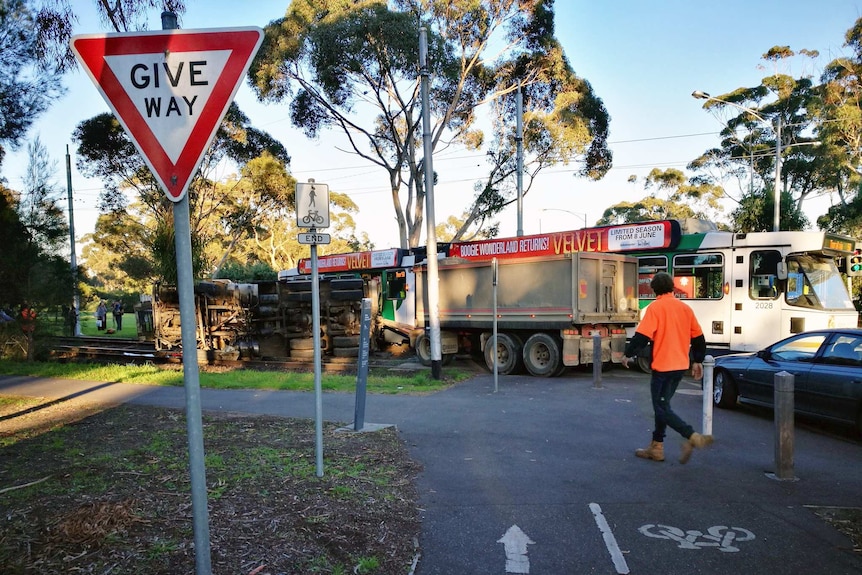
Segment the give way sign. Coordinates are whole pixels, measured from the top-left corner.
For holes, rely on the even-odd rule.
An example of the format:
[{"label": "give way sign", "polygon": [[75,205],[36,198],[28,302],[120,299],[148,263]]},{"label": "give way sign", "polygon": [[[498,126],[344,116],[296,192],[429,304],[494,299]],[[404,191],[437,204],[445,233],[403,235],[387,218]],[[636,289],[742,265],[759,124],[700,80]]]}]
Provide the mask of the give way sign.
[{"label": "give way sign", "polygon": [[182,199],[246,73],[263,39],[263,31],[256,27],[241,28],[175,30],[129,33],[81,35],[71,37],[73,51],[130,137],[170,199],[176,202]]}]

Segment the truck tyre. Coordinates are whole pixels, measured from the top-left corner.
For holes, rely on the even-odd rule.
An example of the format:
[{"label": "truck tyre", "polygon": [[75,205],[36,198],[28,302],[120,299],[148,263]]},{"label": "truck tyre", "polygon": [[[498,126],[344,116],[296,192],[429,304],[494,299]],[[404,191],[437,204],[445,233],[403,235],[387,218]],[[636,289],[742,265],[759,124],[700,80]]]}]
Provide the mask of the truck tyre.
[{"label": "truck tyre", "polygon": [[314,358],[314,349],[291,349],[289,353],[291,359],[305,360]]},{"label": "truck tyre", "polygon": [[314,349],[314,337],[308,337],[306,338],[296,338],[289,340],[289,348],[292,350],[309,350]]},{"label": "truck tyre", "polygon": [[351,335],[349,336],[345,335],[343,336],[337,336],[333,337],[333,345],[335,348],[354,347],[358,347],[360,344],[360,335]]},{"label": "truck tyre", "polygon": [[338,347],[334,348],[332,352],[335,357],[345,358],[350,357],[354,358],[358,358],[360,353],[360,347]]},{"label": "truck tyre", "polygon": [[520,369],[521,365],[522,344],[520,339],[516,335],[504,333],[498,333],[497,338],[496,354],[493,345],[493,336],[486,341],[484,356],[486,365],[492,372],[494,368],[494,359],[496,355],[497,365],[498,374],[509,375],[515,373]]},{"label": "truck tyre", "polygon": [[[430,338],[427,333],[423,333],[416,338],[415,345],[415,349],[416,355],[422,365],[427,367],[431,366],[432,360],[431,355],[431,345]],[[445,366],[451,364],[455,358],[455,354],[441,354],[441,364]]]},{"label": "truck tyre", "polygon": [[553,336],[546,333],[535,333],[528,338],[524,345],[523,352],[523,356],[524,364],[527,370],[531,375],[539,377],[552,377],[557,373],[562,362],[560,345]]},{"label": "truck tyre", "polygon": [[431,366],[431,345],[430,338],[427,333],[422,333],[415,339],[415,353],[421,364],[426,367]]}]

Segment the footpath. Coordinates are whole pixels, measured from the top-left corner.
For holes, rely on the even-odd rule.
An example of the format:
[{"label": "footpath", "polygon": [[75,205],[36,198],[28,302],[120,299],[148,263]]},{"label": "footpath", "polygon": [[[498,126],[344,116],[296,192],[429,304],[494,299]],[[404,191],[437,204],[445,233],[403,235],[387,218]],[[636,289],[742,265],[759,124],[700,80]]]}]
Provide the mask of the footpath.
[{"label": "footpath", "polygon": [[[797,427],[794,434],[794,480],[774,480],[774,426],[768,410],[714,411],[714,446],[696,451],[687,466],[678,464],[680,438],[671,431],[666,440],[666,462],[659,463],[636,459],[634,449],[648,444],[652,423],[647,375],[616,368],[604,373],[600,388],[593,385],[590,373],[573,372],[562,378],[500,377],[497,393],[491,374],[480,376],[428,396],[367,396],[365,423],[396,425],[415,459],[425,467],[418,481],[423,520],[417,575],[479,575],[521,573],[544,575],[597,574],[691,575],[772,573],[849,575],[862,573],[862,555],[846,536],[815,514],[816,507],[862,508],[862,442]],[[182,408],[185,400],[183,388],[174,388],[0,376],[0,394]],[[205,390],[201,390],[202,410],[314,418],[315,400],[313,393]],[[699,429],[703,398],[699,384],[685,380],[673,402],[675,411]],[[354,395],[328,393],[323,396],[324,419],[349,425],[354,413]]]}]

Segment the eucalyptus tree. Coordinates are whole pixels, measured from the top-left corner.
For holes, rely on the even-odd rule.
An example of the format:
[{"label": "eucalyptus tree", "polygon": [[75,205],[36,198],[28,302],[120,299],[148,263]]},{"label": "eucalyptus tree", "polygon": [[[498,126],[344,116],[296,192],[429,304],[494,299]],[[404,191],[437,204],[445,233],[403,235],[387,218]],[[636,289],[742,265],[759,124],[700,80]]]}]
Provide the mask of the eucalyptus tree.
[{"label": "eucalyptus tree", "polygon": [[[78,19],[74,9],[80,8],[81,1],[65,0],[27,0],[34,10],[34,21],[32,29],[36,35],[38,56],[42,62],[56,67],[61,71],[74,69],[76,62],[69,43]],[[155,11],[171,11],[179,15],[185,13],[185,2],[181,0],[92,0],[92,4],[103,25],[116,32],[126,32],[147,29],[149,16]]]},{"label": "eucalyptus tree", "polygon": [[[687,167],[699,173],[701,178],[718,184],[728,175],[749,175],[749,189],[743,188],[739,197],[729,196],[738,204],[732,212],[749,226],[757,226],[744,231],[761,231],[773,229],[771,212],[745,213],[752,209],[770,210],[774,204],[765,195],[774,195],[777,151],[780,143],[781,157],[779,192],[782,206],[787,205],[788,209],[781,209],[781,229],[798,229],[807,222],[801,214],[804,201],[815,193],[824,190],[831,166],[826,149],[819,145],[816,135],[821,126],[810,111],[819,103],[820,91],[809,75],[794,77],[783,70],[794,58],[813,59],[819,55],[816,51],[803,50],[795,51],[786,46],[775,46],[763,55],[762,59],[773,66],[773,73],[763,78],[759,86],[741,87],[728,93],[708,98],[703,109],[719,111],[728,117],[721,132],[722,139],[719,147],[707,150]],[[709,175],[709,169],[717,169],[718,175]]]},{"label": "eucalyptus tree", "polygon": [[60,193],[58,186],[51,179],[54,170],[46,149],[37,138],[28,145],[28,164],[25,172],[23,192],[19,192],[7,189],[0,185],[0,243],[3,247],[3,256],[0,261],[0,305],[16,305],[25,300],[40,307],[56,305],[70,300],[72,291],[72,278],[68,262],[61,254],[68,232],[64,213],[58,202]]},{"label": "eucalyptus tree", "polygon": [[862,17],[846,32],[844,45],[852,53],[834,59],[825,68],[821,76],[820,100],[814,111],[820,122],[819,134],[823,143],[824,152],[830,163],[831,180],[827,181],[829,190],[835,193],[838,201],[817,221],[823,229],[850,234],[862,238],[862,194],[858,193],[862,185]]},{"label": "eucalyptus tree", "polygon": [[644,188],[651,193],[640,200],[632,202],[621,202],[611,206],[604,211],[597,225],[605,225],[667,219],[697,219],[717,222],[722,212],[721,200],[724,194],[723,188],[695,177],[687,178],[681,171],[674,169],[661,170],[654,168],[644,180]]},{"label": "eucalyptus tree", "polygon": [[0,87],[0,165],[8,148],[18,149],[26,138],[28,130],[39,115],[46,111],[52,101],[62,94],[60,74],[56,66],[41,59],[40,40],[37,14],[26,0],[0,0]]},{"label": "eucalyptus tree", "polygon": [[[226,233],[232,236],[245,233],[273,206],[289,208],[293,201],[293,181],[286,172],[290,158],[283,146],[268,134],[253,127],[235,103],[231,105],[189,188],[190,220],[196,277],[201,277],[208,264],[205,249],[208,243],[219,240]],[[100,197],[100,209],[109,221],[104,224],[102,234],[93,238],[105,241],[110,237],[113,224],[110,220],[124,220],[119,228],[127,231],[115,240],[121,244],[133,239],[141,242],[133,252],[127,244],[121,253],[151,257],[156,276],[170,282],[176,274],[173,250],[173,214],[172,205],[115,117],[107,112],[79,123],[72,137],[78,145],[77,166],[83,175],[100,179],[105,187]],[[239,167],[249,181],[238,197],[216,177],[226,163]]]},{"label": "eucalyptus tree", "polygon": [[[599,179],[610,168],[611,154],[607,147],[609,115],[587,81],[576,76],[555,36],[552,0],[453,0],[446,2],[426,0],[353,0],[293,0],[284,17],[267,25],[265,40],[248,74],[261,101],[289,103],[292,122],[313,139],[329,128],[342,132],[349,151],[377,166],[386,174],[401,247],[418,245],[423,228],[426,191],[424,187],[418,41],[420,27],[427,29],[432,150],[455,145],[477,150],[485,147],[485,137],[480,127],[483,112],[490,110],[490,125],[497,135],[514,131],[514,92],[521,86],[526,110],[525,147],[534,163],[533,175],[543,166],[578,160],[584,164],[579,174]],[[498,138],[487,146],[491,160],[488,177],[477,185],[472,204],[465,209],[466,226],[480,226],[512,200],[514,134]]]}]

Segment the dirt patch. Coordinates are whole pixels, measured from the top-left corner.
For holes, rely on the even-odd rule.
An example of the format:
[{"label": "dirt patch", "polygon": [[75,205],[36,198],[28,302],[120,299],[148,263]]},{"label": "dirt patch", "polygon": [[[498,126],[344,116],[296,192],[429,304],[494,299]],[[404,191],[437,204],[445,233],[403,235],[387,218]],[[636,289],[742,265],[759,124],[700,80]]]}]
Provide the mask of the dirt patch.
[{"label": "dirt patch", "polygon": [[[181,411],[135,406],[106,407],[53,405],[42,410],[21,402],[0,405],[0,562],[4,574],[69,573],[179,574],[195,572],[194,540],[185,417]],[[314,421],[228,414],[203,416],[212,566],[213,573],[252,574],[366,573],[404,575],[413,563],[420,527],[414,479],[421,469],[411,460],[396,429],[357,434],[337,431],[337,425],[324,425],[324,476],[316,477]]]}]

